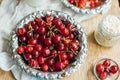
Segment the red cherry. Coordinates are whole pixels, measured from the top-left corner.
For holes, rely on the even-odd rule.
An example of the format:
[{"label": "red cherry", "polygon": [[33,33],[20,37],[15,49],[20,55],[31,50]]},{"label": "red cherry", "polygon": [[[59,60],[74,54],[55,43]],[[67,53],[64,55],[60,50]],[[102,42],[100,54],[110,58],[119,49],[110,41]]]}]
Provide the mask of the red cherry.
[{"label": "red cherry", "polygon": [[43,35],[47,32],[46,31],[45,27],[40,27],[38,30],[39,34]]},{"label": "red cherry", "polygon": [[52,43],[50,38],[45,38],[44,44],[48,46],[50,46]]},{"label": "red cherry", "polygon": [[63,63],[66,67],[69,65],[69,61],[68,60],[64,60]]},{"label": "red cherry", "polygon": [[101,80],[105,80],[108,76],[108,73],[107,72],[104,72],[100,73],[99,77]]},{"label": "red cherry", "polygon": [[78,45],[80,44],[78,40],[73,40],[72,42]]},{"label": "red cherry", "polygon": [[55,61],[54,59],[48,59],[47,62],[48,65],[50,66],[54,65]]},{"label": "red cherry", "polygon": [[86,6],[86,0],[79,0],[78,4],[76,6],[80,8],[85,8]]},{"label": "red cherry", "polygon": [[19,54],[23,54],[24,52],[24,46],[19,46],[17,49],[17,53]]},{"label": "red cherry", "polygon": [[33,51],[33,47],[31,46],[27,46],[26,49],[27,54],[28,53],[32,53]]},{"label": "red cherry", "polygon": [[35,39],[39,39],[40,35],[37,33],[36,33],[33,35]]},{"label": "red cherry", "polygon": [[101,64],[99,64],[96,66],[96,70],[100,73],[104,72],[105,69],[103,65]]},{"label": "red cherry", "polygon": [[36,25],[35,21],[31,21],[28,23],[32,26],[35,26]]},{"label": "red cherry", "polygon": [[33,26],[34,31],[38,31],[39,27],[36,25]]},{"label": "red cherry", "polygon": [[62,30],[63,29],[66,27],[62,24],[58,26],[58,29]]},{"label": "red cherry", "polygon": [[47,64],[43,64],[41,68],[41,70],[45,72],[48,71],[49,68]]},{"label": "red cherry", "polygon": [[59,70],[61,70],[66,66],[61,62],[57,62],[56,64],[56,68]]},{"label": "red cherry", "polygon": [[46,22],[50,22],[55,18],[53,16],[49,15],[47,15],[46,18]]},{"label": "red cherry", "polygon": [[67,39],[65,39],[64,38],[63,43],[66,45],[70,44],[70,40],[71,41],[68,37]]},{"label": "red cherry", "polygon": [[51,50],[50,55],[54,55],[58,52],[56,50]]},{"label": "red cherry", "polygon": [[57,47],[59,51],[65,50],[64,49],[65,47],[63,43],[59,43],[61,44],[57,44],[59,45]]},{"label": "red cherry", "polygon": [[32,55],[28,53],[26,54],[25,55],[25,59],[27,60],[31,60],[32,59]]},{"label": "red cherry", "polygon": [[60,54],[60,59],[63,60],[63,61],[67,59],[67,55],[63,52],[62,51],[58,54]]},{"label": "red cherry", "polygon": [[45,57],[49,56],[50,54],[50,49],[46,48],[45,47],[42,51],[42,55]]},{"label": "red cherry", "polygon": [[69,30],[66,28],[65,28],[61,30],[61,34],[64,36],[68,36],[69,34]]},{"label": "red cherry", "polygon": [[26,30],[23,26],[22,28],[18,28],[16,32],[17,35],[20,36],[25,34],[26,32]]},{"label": "red cherry", "polygon": [[68,3],[69,1],[72,5],[74,2],[74,0],[68,0]]},{"label": "red cherry", "polygon": [[45,59],[41,56],[39,56],[38,61],[39,64],[44,64],[45,63]]},{"label": "red cherry", "polygon": [[34,50],[32,54],[34,59],[38,58],[40,54],[38,51]]},{"label": "red cherry", "polygon": [[95,8],[95,6],[94,1],[90,1],[90,6],[91,8]]},{"label": "red cherry", "polygon": [[68,59],[72,59],[74,55],[72,54],[74,53],[69,52],[68,51],[67,56]]},{"label": "red cherry", "polygon": [[33,34],[29,32],[28,31],[25,35],[27,39],[33,38],[32,37]]},{"label": "red cherry", "polygon": [[55,43],[59,43],[61,40],[61,36],[60,35],[56,35],[53,39],[54,44]]},{"label": "red cherry", "polygon": [[43,20],[39,17],[38,17],[34,19],[36,20],[34,21],[39,22]]},{"label": "red cherry", "polygon": [[118,72],[119,68],[118,70],[118,66],[114,65],[113,64],[110,68],[110,72],[114,74]]},{"label": "red cherry", "polygon": [[57,26],[61,25],[62,23],[61,19],[59,18],[54,18],[53,21],[53,23]]},{"label": "red cherry", "polygon": [[32,40],[31,38],[28,42],[28,44],[33,45],[37,44],[37,40],[32,38]]},{"label": "red cherry", "polygon": [[20,36],[19,39],[20,42],[25,42],[26,41],[26,37],[24,36]]},{"label": "red cherry", "polygon": [[68,38],[72,40],[74,37],[74,36],[71,32],[68,36]]},{"label": "red cherry", "polygon": [[35,50],[38,50],[36,51],[41,52],[42,48],[42,45],[40,44],[36,44],[35,46]]},{"label": "red cherry", "polygon": [[75,50],[74,51],[78,50],[78,45],[77,44],[72,42],[70,46],[71,46],[71,50]]},{"label": "red cherry", "polygon": [[66,27],[70,32],[73,26],[73,24],[69,23],[68,23]]},{"label": "red cherry", "polygon": [[110,64],[110,60],[106,59],[103,63],[103,64],[105,67],[109,67],[111,63]]},{"label": "red cherry", "polygon": [[33,68],[37,68],[39,65],[37,60],[31,59],[30,62],[30,66]]},{"label": "red cherry", "polygon": [[36,22],[39,27],[40,27],[44,26],[45,22],[41,19],[41,21],[38,21]]},{"label": "red cherry", "polygon": [[30,31],[31,30],[30,25],[26,24],[25,23],[24,28],[27,30],[25,31]]}]

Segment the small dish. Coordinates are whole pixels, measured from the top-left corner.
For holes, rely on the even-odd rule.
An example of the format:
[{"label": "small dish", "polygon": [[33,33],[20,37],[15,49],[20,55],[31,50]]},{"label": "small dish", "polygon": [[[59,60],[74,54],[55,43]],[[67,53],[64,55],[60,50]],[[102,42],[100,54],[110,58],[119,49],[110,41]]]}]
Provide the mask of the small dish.
[{"label": "small dish", "polygon": [[114,60],[106,58],[103,58],[99,60],[95,63],[94,68],[94,74],[97,80],[117,80],[120,74],[120,69],[118,64],[116,64],[118,63],[114,61]]}]

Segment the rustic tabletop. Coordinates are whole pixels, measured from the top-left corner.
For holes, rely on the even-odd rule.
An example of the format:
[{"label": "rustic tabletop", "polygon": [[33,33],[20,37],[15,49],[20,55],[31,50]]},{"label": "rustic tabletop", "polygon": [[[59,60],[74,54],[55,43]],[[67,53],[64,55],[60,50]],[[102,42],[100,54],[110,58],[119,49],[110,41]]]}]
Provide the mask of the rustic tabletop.
[{"label": "rustic tabletop", "polygon": [[[101,58],[110,58],[114,60],[118,61],[120,67],[120,50],[119,52],[120,48],[119,46],[120,44],[120,40],[117,44],[110,48],[106,48],[101,46],[97,44],[94,38],[94,35],[93,34],[97,27],[99,22],[100,22],[101,18],[105,15],[112,14],[119,16],[120,16],[120,8],[118,2],[118,0],[113,0],[111,9],[105,14],[100,14],[95,17],[85,21],[81,22],[81,24],[83,28],[86,33],[88,41],[88,49],[87,56],[84,62],[81,66],[76,72],[69,76],[65,78],[61,79],[62,80],[95,80],[95,78],[93,72],[93,67],[96,61],[97,60]],[[7,72],[0,70],[0,80],[15,80],[15,79],[11,72]],[[2,0],[0,0],[1,3]],[[120,80],[119,78],[118,80]]]}]

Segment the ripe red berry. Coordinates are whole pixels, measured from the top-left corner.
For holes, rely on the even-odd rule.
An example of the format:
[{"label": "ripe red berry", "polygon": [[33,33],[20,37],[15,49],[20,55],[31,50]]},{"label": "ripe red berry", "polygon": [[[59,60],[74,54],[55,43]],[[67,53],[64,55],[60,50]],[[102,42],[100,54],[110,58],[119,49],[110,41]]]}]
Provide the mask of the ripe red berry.
[{"label": "ripe red berry", "polygon": [[24,28],[27,30],[25,31],[30,31],[31,30],[30,25],[26,24],[25,26],[24,24]]},{"label": "ripe red berry", "polygon": [[59,43],[61,44],[57,44],[59,45],[57,47],[59,51],[65,50],[64,49],[65,47],[63,43]]},{"label": "ripe red berry", "polygon": [[50,55],[54,55],[58,52],[56,50],[51,50]]},{"label": "ripe red berry", "polygon": [[70,32],[73,26],[73,24],[69,23],[68,23],[66,27]]},{"label": "ripe red berry", "polygon": [[56,43],[60,43],[61,39],[61,36],[59,35],[55,35],[57,36],[53,37],[53,42]]},{"label": "ripe red berry", "polygon": [[44,44],[48,46],[50,46],[52,43],[51,39],[49,38],[45,38]]},{"label": "ripe red berry", "polygon": [[40,44],[36,44],[35,46],[35,50],[39,52],[41,52],[42,48],[42,45]]},{"label": "ripe red berry", "polygon": [[66,67],[69,65],[69,61],[68,60],[64,60],[63,63]]},{"label": "ripe red berry", "polygon": [[101,80],[105,80],[108,76],[108,73],[107,72],[104,72],[100,73],[99,77]]},{"label": "ripe red berry", "polygon": [[23,26],[22,28],[18,28],[16,32],[17,35],[20,36],[25,34],[26,32],[26,30]]},{"label": "ripe red berry", "polygon": [[50,54],[50,49],[46,48],[45,47],[42,51],[42,55],[45,57],[49,56]]},{"label": "ripe red berry", "polygon": [[55,61],[54,59],[48,59],[47,62],[48,65],[50,66],[54,65]]},{"label": "ripe red berry", "polygon": [[113,64],[110,68],[110,72],[114,74],[118,72],[119,68],[118,70],[118,66],[114,65]]},{"label": "ripe red berry", "polygon": [[61,50],[59,54],[60,55],[60,59],[64,61],[65,60],[67,59],[67,55],[63,52]]},{"label": "ripe red berry", "polygon": [[53,16],[49,15],[47,15],[46,18],[46,22],[53,22],[51,21],[55,18]]},{"label": "ripe red berry", "polygon": [[20,38],[19,36],[19,41],[21,42],[25,42],[26,41],[26,37],[25,36],[21,36]]},{"label": "ripe red berry", "polygon": [[55,18],[54,17],[53,22],[57,27],[62,24],[62,22],[60,18]]},{"label": "ripe red berry", "polygon": [[41,68],[41,70],[45,72],[48,71],[49,68],[47,64],[43,64]]},{"label": "ripe red berry", "polygon": [[73,54],[72,52],[68,52],[67,54],[67,58],[70,59],[72,59],[74,55]]},{"label": "ripe red berry", "polygon": [[103,65],[101,64],[99,64],[96,66],[96,70],[100,73],[104,72],[105,69]]},{"label": "ripe red berry", "polygon": [[61,30],[61,34],[64,36],[68,36],[69,34],[69,30],[66,28],[65,28]]},{"label": "ripe red berry", "polygon": [[26,49],[27,54],[28,53],[32,53],[33,51],[33,47],[31,46],[27,46]]},{"label": "ripe red berry", "polygon": [[30,62],[30,66],[33,68],[37,68],[39,65],[37,60],[31,59]]},{"label": "ripe red berry", "polygon": [[65,45],[69,45],[71,40],[68,38],[66,39],[64,39],[63,42]]},{"label": "ripe red berry", "polygon": [[38,30],[39,34],[43,35],[47,32],[46,31],[45,27],[40,27]]},{"label": "ripe red berry", "polygon": [[78,50],[78,45],[76,43],[72,42],[70,46],[71,46],[71,50],[75,50],[74,51]]},{"label": "ripe red berry", "polygon": [[39,56],[38,61],[39,64],[44,64],[45,63],[45,59],[41,56]]},{"label": "ripe red berry", "polygon": [[72,5],[74,2],[74,0],[68,0],[68,3],[69,1]]},{"label": "ripe red berry", "polygon": [[103,64],[105,67],[109,67],[111,63],[110,64],[110,60],[106,59],[103,63]]},{"label": "ripe red berry", "polygon": [[19,46],[17,49],[17,53],[19,54],[23,54],[24,52],[24,46]]},{"label": "ripe red berry", "polygon": [[56,68],[59,70],[61,70],[66,66],[61,62],[57,62],[56,64]]},{"label": "ripe red berry", "polygon": [[28,44],[33,45],[37,44],[37,40],[32,38],[32,40],[31,38],[28,42]]},{"label": "ripe red berry", "polygon": [[37,59],[39,57],[40,53],[38,51],[34,50],[32,54],[34,59]]},{"label": "ripe red berry", "polygon": [[26,56],[24,56],[26,60],[31,60],[32,59],[32,55],[28,53],[26,54],[24,55]]}]

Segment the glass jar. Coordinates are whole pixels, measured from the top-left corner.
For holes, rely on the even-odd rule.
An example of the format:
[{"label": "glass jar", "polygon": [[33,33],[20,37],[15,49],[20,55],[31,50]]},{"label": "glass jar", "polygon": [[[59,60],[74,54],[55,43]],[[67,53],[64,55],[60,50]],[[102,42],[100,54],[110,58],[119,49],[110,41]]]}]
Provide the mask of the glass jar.
[{"label": "glass jar", "polygon": [[114,45],[120,38],[120,19],[117,17],[113,15],[108,15],[104,17],[103,18],[101,22],[100,22],[97,29],[94,33],[95,41],[96,39],[97,43],[103,46],[110,47]]}]

